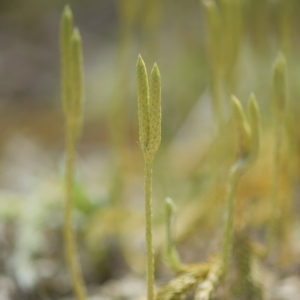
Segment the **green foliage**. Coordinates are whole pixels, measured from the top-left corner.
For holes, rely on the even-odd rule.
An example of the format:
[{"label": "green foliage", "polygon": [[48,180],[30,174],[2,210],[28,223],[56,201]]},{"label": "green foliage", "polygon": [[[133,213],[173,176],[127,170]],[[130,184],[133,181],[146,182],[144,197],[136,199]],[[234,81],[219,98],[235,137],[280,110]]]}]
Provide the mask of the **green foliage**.
[{"label": "green foliage", "polygon": [[[107,34],[110,25],[115,31],[116,17],[119,28],[116,51],[112,51],[111,41],[101,44],[101,51],[89,51],[88,71],[98,89],[96,95],[90,94],[104,117],[104,105],[108,107],[108,129],[104,119],[91,121],[88,127],[96,126],[88,136],[87,161],[88,186],[76,178],[77,147],[82,133],[85,88],[83,74],[82,43],[79,31],[75,29],[71,9],[66,5],[60,23],[61,73],[61,97],[65,122],[66,156],[63,187],[51,177],[51,183],[29,203],[32,195],[24,196],[23,186],[13,197],[1,187],[0,199],[1,233],[6,231],[6,224],[16,226],[15,246],[13,250],[13,277],[21,288],[38,289],[41,281],[51,290],[43,276],[39,279],[39,268],[44,269],[43,230],[47,235],[61,226],[60,201],[64,200],[63,229],[66,261],[75,295],[80,300],[86,299],[87,295],[82,273],[86,274],[87,280],[111,279],[125,264],[141,275],[146,264],[148,300],[206,299],[261,300],[264,296],[262,279],[257,276],[259,263],[267,257],[274,265],[273,270],[276,276],[282,261],[290,261],[298,257],[298,247],[293,239],[299,226],[295,210],[299,184],[300,144],[298,117],[300,112],[299,97],[299,57],[297,49],[290,47],[299,30],[297,20],[300,5],[296,1],[276,0],[201,0],[201,8],[206,17],[208,48],[206,60],[204,50],[202,15],[197,9],[200,1],[116,0],[114,6],[107,0],[99,2],[97,8],[116,8],[115,18],[101,20]],[[136,128],[132,98],[134,83],[132,55],[138,48],[149,61],[159,60],[165,75],[164,133],[162,140],[161,122],[161,81],[159,69],[155,63],[149,77],[143,59],[139,55],[136,66],[138,117],[139,128]],[[110,161],[97,168],[91,164],[89,148],[95,141],[93,134],[100,134],[104,151],[96,154]],[[161,254],[176,277],[155,290],[155,270],[160,271]],[[139,201],[141,188],[138,149],[135,145],[137,130],[144,161],[145,214],[141,212]],[[84,273],[80,267],[76,240],[77,214],[85,227],[79,227],[84,261]],[[246,110],[235,95],[243,98],[253,89],[259,97],[264,129],[261,133],[260,111],[254,94],[250,95]],[[273,68],[272,81],[267,78],[271,63],[266,55],[278,47],[280,51]],[[6,163],[12,161],[10,155],[1,166],[1,183],[14,184],[6,174]],[[139,247],[141,230],[145,222],[146,257]],[[261,237],[266,231],[266,249],[255,242],[250,233]],[[174,198],[178,207],[176,234],[173,227],[175,210],[173,201],[169,198],[161,202],[168,194]],[[0,240],[4,258],[7,248],[11,251],[10,237]],[[152,215],[152,183],[154,179],[157,214]],[[105,182],[99,186],[99,173],[112,175],[113,182]],[[220,244],[218,249],[211,236],[221,232]],[[182,262],[192,260],[191,255],[205,262],[189,264]],[[99,52],[104,58],[105,64],[94,63]],[[37,22],[29,16],[26,30]],[[89,198],[104,199],[101,207]],[[62,275],[60,267],[53,267],[53,274]],[[103,76],[92,76],[99,70],[93,65],[99,65]],[[57,291],[54,287],[48,298],[55,297]],[[79,4],[85,6],[83,20],[90,3]],[[115,64],[113,75],[109,71],[111,63]],[[96,276],[89,270],[94,261],[94,267]],[[106,94],[107,98],[98,96],[99,91]],[[16,132],[9,123],[8,132]],[[2,151],[11,155],[11,147]],[[164,281],[166,272],[158,279]],[[27,152],[21,151],[26,160]],[[61,254],[58,246],[55,253]],[[180,254],[176,251],[180,244]]]},{"label": "green foliage", "polygon": [[81,38],[78,30],[73,28],[73,18],[70,8],[66,6],[62,15],[61,26],[61,49],[62,81],[61,85],[62,89],[62,101],[65,115],[66,127],[66,154],[65,193],[64,235],[65,249],[65,255],[72,281],[74,292],[78,300],[86,300],[86,290],[80,267],[78,260],[75,238],[72,221],[74,181],[75,148],[75,144],[79,137],[82,127],[82,115],[83,105],[82,107],[83,95],[82,48]]},{"label": "green foliage", "polygon": [[[251,94],[248,101],[248,111],[247,118],[240,102],[235,96],[231,96],[231,104],[232,118],[237,134],[237,140],[236,159],[229,171],[226,201],[226,220],[223,230],[223,243],[221,253],[214,256],[206,264],[186,265],[182,264],[176,249],[172,231],[172,222],[174,207],[171,198],[166,200],[166,215],[167,243],[166,256],[169,267],[179,276],[154,292],[154,260],[152,212],[152,174],[153,160],[161,142],[161,81],[158,67],[154,63],[149,82],[146,66],[143,60],[139,55],[136,66],[137,90],[139,133],[139,142],[143,153],[145,164],[145,198],[147,269],[147,296],[148,300],[180,299],[187,296],[196,287],[194,298],[200,300],[207,300],[212,299],[218,288],[228,276],[229,271],[237,275],[232,292],[234,297],[246,299],[262,299],[262,289],[253,274],[255,255],[250,239],[236,231],[234,217],[237,188],[241,177],[258,158],[260,145],[260,114],[255,95]],[[238,55],[241,36],[240,26],[242,22],[240,14],[241,8],[239,1],[231,0],[224,0],[219,3],[210,0],[203,2],[208,18],[210,44],[209,42],[212,76],[212,89],[214,101],[214,107],[217,118],[219,133],[223,122],[221,95],[222,81],[226,82],[230,91],[234,90],[235,82],[234,70],[236,65]],[[78,139],[82,125],[82,107],[83,93],[81,41],[78,30],[73,31],[73,22],[69,9],[66,10],[62,23],[62,52],[63,100],[67,126],[67,134],[70,138],[67,145],[73,161],[69,164],[69,178],[67,178],[67,192],[73,180],[71,175],[74,161],[74,143]],[[274,69],[272,99],[275,115],[281,120],[286,105],[287,93],[286,64],[283,55],[279,55]],[[77,281],[73,286],[80,286]]]}]

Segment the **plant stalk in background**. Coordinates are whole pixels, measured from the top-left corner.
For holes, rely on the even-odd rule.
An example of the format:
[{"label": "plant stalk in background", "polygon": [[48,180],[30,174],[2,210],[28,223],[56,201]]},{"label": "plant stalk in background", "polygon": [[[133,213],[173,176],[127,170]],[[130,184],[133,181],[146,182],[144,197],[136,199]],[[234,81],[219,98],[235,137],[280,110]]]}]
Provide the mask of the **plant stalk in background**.
[{"label": "plant stalk in background", "polygon": [[273,73],[272,94],[272,102],[274,114],[274,122],[275,126],[274,133],[274,140],[275,146],[274,146],[273,169],[273,174],[271,190],[271,213],[268,231],[267,244],[268,252],[269,254],[274,244],[276,230],[276,226],[278,219],[276,215],[276,211],[278,210],[279,185],[280,165],[280,153],[282,145],[283,132],[285,110],[287,101],[287,76],[286,63],[285,58],[283,54],[279,54],[277,59],[275,65]]},{"label": "plant stalk in background", "polygon": [[232,96],[232,107],[233,117],[238,135],[238,153],[236,163],[231,167],[228,186],[227,199],[227,212],[226,221],[223,239],[223,246],[222,253],[223,259],[224,275],[226,275],[228,268],[232,250],[234,227],[235,196],[238,183],[241,176],[245,171],[257,158],[260,144],[260,117],[256,99],[254,95],[251,95],[248,102],[248,116],[249,122],[247,121],[242,107],[239,101],[236,97]]},{"label": "plant stalk in background", "polygon": [[154,300],[154,254],[152,236],[152,171],[154,156],[159,147],[161,139],[161,83],[159,69],[155,63],[153,67],[150,78],[150,90],[148,86],[148,80],[146,67],[140,55],[137,61],[137,92],[138,108],[139,130],[139,142],[143,153],[145,165],[145,207],[146,229],[146,240],[147,262],[147,300]]},{"label": "plant stalk in background", "polygon": [[167,262],[169,266],[175,273],[179,273],[182,269],[182,266],[179,255],[174,244],[173,236],[172,231],[172,221],[175,208],[174,207],[174,203],[171,198],[166,198],[165,202],[166,220],[166,227],[167,243],[166,254]]},{"label": "plant stalk in background", "polygon": [[222,0],[217,4],[215,0],[203,0],[203,3],[207,17],[209,46],[209,58],[211,73],[211,87],[214,104],[214,108],[219,128],[223,118],[222,113],[222,99],[221,99],[223,85],[225,82],[229,95],[234,93],[237,85],[236,69],[239,51],[241,45],[242,29],[242,17],[241,0]]},{"label": "plant stalk in background", "polygon": [[66,125],[66,160],[65,183],[65,202],[64,225],[64,231],[65,253],[68,266],[72,281],[74,292],[78,300],[86,300],[86,290],[81,271],[78,259],[75,237],[72,224],[72,211],[73,207],[72,198],[72,194],[74,182],[74,170],[76,151],[76,143],[81,134],[82,126],[83,79],[82,60],[82,44],[80,34],[78,30],[73,28],[73,17],[69,6],[66,6],[62,16],[60,34],[61,49],[62,81],[61,85],[62,91],[62,99]]}]

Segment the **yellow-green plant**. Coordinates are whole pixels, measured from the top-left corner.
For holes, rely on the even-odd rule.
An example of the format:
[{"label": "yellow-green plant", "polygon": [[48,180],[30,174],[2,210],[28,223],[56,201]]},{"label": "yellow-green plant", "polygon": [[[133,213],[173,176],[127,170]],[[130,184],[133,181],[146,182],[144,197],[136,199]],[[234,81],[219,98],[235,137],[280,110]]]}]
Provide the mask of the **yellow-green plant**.
[{"label": "yellow-green plant", "polygon": [[245,229],[242,230],[237,230],[235,233],[233,245],[233,255],[234,275],[231,292],[231,295],[235,297],[235,299],[243,299],[248,300],[252,299],[263,300],[263,290],[260,281],[258,269],[258,256],[255,250],[255,246],[250,239]]},{"label": "yellow-green plant", "polygon": [[163,300],[180,299],[185,298],[196,286],[195,297],[196,300],[209,300],[213,295],[220,282],[223,273],[222,260],[220,255],[215,255],[210,259],[208,263],[185,265],[181,263],[180,258],[174,244],[171,225],[174,211],[174,204],[171,198],[166,198],[165,203],[166,212],[167,242],[166,256],[168,265],[178,276],[162,287],[158,290],[156,299]]},{"label": "yellow-green plant", "polygon": [[[227,216],[224,233],[222,253],[217,255],[212,256],[208,262],[203,264],[185,265],[181,263],[172,238],[171,222],[173,211],[173,201],[169,198],[166,199],[167,244],[167,255],[168,263],[171,269],[178,274],[178,277],[166,284],[157,291],[156,299],[163,300],[179,299],[183,298],[196,288],[194,296],[196,300],[211,300],[217,289],[227,272],[233,248],[234,234],[234,219],[235,197],[236,189],[240,178],[247,169],[256,159],[258,155],[260,142],[260,118],[258,106],[255,96],[252,93],[248,101],[248,121],[246,118],[240,102],[236,97],[232,96],[232,105],[233,117],[238,136],[238,150],[236,162],[231,168],[228,186],[227,205]],[[254,279],[248,282],[247,276],[252,274],[252,254],[246,257],[242,264],[237,265],[236,270],[243,272],[244,278],[240,280],[240,285],[246,286],[251,295],[261,295],[258,283],[256,288]],[[246,249],[252,252],[252,248]]]},{"label": "yellow-green plant", "polygon": [[241,0],[222,0],[217,4],[215,0],[203,0],[203,3],[207,17],[209,46],[209,58],[211,73],[211,87],[215,113],[219,130],[222,123],[222,101],[221,97],[222,93],[222,86],[224,82],[226,83],[230,94],[234,92],[236,87],[236,66],[241,40],[242,17],[241,12]]},{"label": "yellow-green plant", "polygon": [[208,273],[209,269],[207,264],[199,264],[201,265],[190,266],[182,273],[177,277],[172,280],[163,286],[158,289],[156,296],[156,300],[166,300],[185,299],[190,293],[197,284],[205,279]]},{"label": "yellow-green plant", "polygon": [[61,79],[62,99],[64,111],[66,128],[66,159],[65,182],[65,198],[64,229],[65,255],[72,281],[74,292],[78,300],[86,300],[86,290],[79,263],[76,246],[75,235],[72,228],[72,215],[73,203],[72,194],[74,183],[74,170],[76,151],[76,143],[80,136],[82,128],[83,92],[82,47],[82,43],[79,31],[73,28],[73,17],[69,6],[66,6],[62,14],[60,34],[61,52]]},{"label": "yellow-green plant", "polygon": [[236,66],[239,52],[241,44],[242,32],[242,1],[238,0],[220,0],[220,9],[222,13],[222,36],[223,50],[224,75],[226,75],[225,79],[230,93],[235,92],[236,86]]},{"label": "yellow-green plant", "polygon": [[205,279],[201,282],[198,285],[195,292],[195,300],[208,300],[212,299],[213,295],[217,288],[220,283],[220,281],[222,277],[223,272],[223,268],[222,261],[219,256],[215,256],[211,261],[209,265],[209,270]]},{"label": "yellow-green plant", "polygon": [[148,300],[154,300],[154,253],[152,237],[152,172],[154,156],[159,147],[161,139],[161,82],[159,70],[155,63],[153,67],[150,78],[150,89],[149,87],[146,66],[140,55],[137,61],[137,92],[138,108],[139,130],[139,138],[140,146],[142,150],[145,164],[145,206],[146,228],[146,240],[147,262],[147,292]]},{"label": "yellow-green plant", "polygon": [[285,110],[287,101],[287,71],[285,58],[283,54],[279,54],[276,61],[274,68],[273,74],[272,91],[272,103],[274,115],[274,123],[275,127],[274,132],[274,142],[273,173],[272,183],[271,190],[271,213],[268,231],[268,241],[267,239],[268,252],[270,252],[274,243],[276,228],[276,224],[278,220],[276,213],[278,206],[279,187],[280,163],[280,153],[282,145],[283,131]]},{"label": "yellow-green plant", "polygon": [[242,107],[239,101],[236,97],[232,96],[232,109],[234,122],[237,129],[238,137],[238,145],[237,158],[235,163],[230,170],[226,204],[227,202],[227,212],[225,228],[224,232],[222,254],[223,258],[224,274],[226,274],[228,267],[232,251],[233,236],[234,230],[234,220],[235,196],[238,183],[241,176],[249,166],[254,162],[258,155],[260,140],[260,118],[256,98],[252,93],[248,101],[248,122],[246,118]]},{"label": "yellow-green plant", "polygon": [[[226,158],[225,152],[219,150],[224,148],[225,142],[224,138],[225,120],[226,112],[229,111],[228,107],[228,103],[223,101],[226,94],[230,95],[235,92],[236,84],[236,69],[238,54],[241,42],[241,4],[239,0],[203,0],[203,4],[207,18],[208,32],[208,48],[210,69],[211,73],[210,80],[211,93],[216,125],[216,135],[212,149],[212,164],[211,168],[214,185],[218,185],[224,169],[224,162]],[[213,199],[218,199],[218,196],[212,196]],[[215,187],[213,192],[218,193]],[[213,200],[212,203],[216,202]]]},{"label": "yellow-green plant", "polygon": [[172,222],[174,211],[174,204],[171,198],[166,198],[165,202],[166,218],[166,233],[167,239],[166,256],[167,262],[170,268],[176,273],[180,272],[182,270],[182,266],[179,255],[174,244],[172,228]]}]

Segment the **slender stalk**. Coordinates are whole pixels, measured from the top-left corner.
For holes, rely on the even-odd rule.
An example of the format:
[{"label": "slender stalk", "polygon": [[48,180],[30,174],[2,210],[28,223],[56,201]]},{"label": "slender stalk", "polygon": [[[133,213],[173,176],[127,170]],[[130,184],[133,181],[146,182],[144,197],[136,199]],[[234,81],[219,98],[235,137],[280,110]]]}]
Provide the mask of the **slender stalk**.
[{"label": "slender stalk", "polygon": [[275,126],[274,133],[274,140],[275,144],[273,162],[273,174],[271,192],[271,213],[268,228],[267,245],[268,252],[269,254],[274,244],[276,238],[277,240],[278,236],[276,232],[277,222],[282,221],[280,215],[279,219],[276,215],[276,210],[278,209],[279,185],[280,163],[281,155],[280,153],[282,145],[282,141],[285,111],[286,109],[288,95],[287,82],[287,69],[285,57],[280,52],[275,63],[273,72],[272,93],[272,102],[274,114],[274,122]]},{"label": "slender stalk", "polygon": [[73,197],[74,171],[76,147],[76,142],[80,136],[82,128],[83,94],[83,78],[82,43],[80,34],[78,30],[73,28],[73,17],[70,7],[66,6],[62,15],[60,36],[61,48],[61,79],[62,99],[65,117],[66,135],[66,153],[65,188],[64,234],[65,253],[67,264],[71,278],[74,292],[78,300],[86,300],[86,290],[78,258],[75,235],[72,224]]},{"label": "slender stalk", "polygon": [[65,219],[64,228],[65,250],[65,255],[72,281],[74,292],[78,300],[86,300],[86,291],[77,254],[77,250],[74,231],[73,232],[72,219],[72,194],[74,179],[75,150],[75,142],[73,137],[71,133],[67,132],[66,144],[67,154],[66,162],[65,185],[65,198],[66,196],[65,205],[65,210],[64,215]]},{"label": "slender stalk", "polygon": [[278,221],[276,214],[278,207],[279,182],[279,168],[280,160],[281,138],[281,129],[282,131],[280,124],[276,124],[276,127],[274,133],[275,146],[274,146],[273,169],[272,179],[271,194],[271,216],[269,224],[267,246],[268,252],[269,254],[274,244],[276,233],[276,225]]},{"label": "slender stalk", "polygon": [[145,233],[146,237],[147,267],[146,271],[147,273],[147,290],[148,300],[154,300],[154,251],[153,247],[152,228],[152,173],[153,161],[149,159],[145,164],[145,207],[146,227],[146,231]]},{"label": "slender stalk", "polygon": [[154,156],[159,147],[161,139],[161,83],[159,69],[155,63],[153,67],[150,78],[150,89],[149,89],[147,73],[145,64],[140,55],[137,61],[137,90],[138,108],[139,130],[139,139],[144,158],[145,168],[145,205],[146,227],[146,240],[147,262],[147,276],[148,300],[154,300],[154,254],[152,238],[152,171]]},{"label": "slender stalk", "polygon": [[237,173],[233,172],[230,178],[228,185],[227,200],[226,199],[227,205],[227,213],[224,234],[223,247],[222,251],[223,259],[224,275],[227,272],[229,264],[230,255],[232,251],[233,240],[234,224],[234,218],[235,198],[236,190],[238,182],[239,177]]},{"label": "slender stalk", "polygon": [[166,235],[167,241],[166,254],[167,262],[169,266],[172,270],[173,272],[178,273],[182,270],[182,264],[180,260],[180,258],[175,246],[173,237],[172,226],[172,222],[174,211],[174,204],[171,198],[166,198],[165,202],[166,218]]},{"label": "slender stalk", "polygon": [[255,96],[251,95],[248,101],[248,120],[247,120],[242,107],[239,101],[236,97],[232,96],[232,107],[233,117],[238,135],[238,157],[235,164],[233,166],[230,171],[227,195],[227,213],[223,237],[222,259],[223,265],[223,275],[225,278],[230,262],[230,258],[232,254],[234,231],[234,221],[235,199],[236,191],[239,180],[242,175],[246,170],[257,158],[260,144],[260,122],[259,111]]}]

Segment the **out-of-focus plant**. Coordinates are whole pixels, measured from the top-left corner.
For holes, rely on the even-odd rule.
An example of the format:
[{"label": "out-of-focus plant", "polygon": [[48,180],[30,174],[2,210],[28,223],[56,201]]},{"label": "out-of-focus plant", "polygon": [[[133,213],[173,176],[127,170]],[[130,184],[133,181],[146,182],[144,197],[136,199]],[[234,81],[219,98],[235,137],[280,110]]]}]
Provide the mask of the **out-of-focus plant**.
[{"label": "out-of-focus plant", "polygon": [[242,31],[242,21],[241,2],[238,0],[221,0],[218,6],[215,0],[204,0],[203,2],[207,16],[209,47],[209,58],[211,73],[211,87],[215,113],[219,131],[221,128],[224,110],[222,102],[222,97],[224,84],[225,82],[230,95],[234,93],[236,88],[236,66],[241,43]]},{"label": "out-of-focus plant", "polygon": [[82,127],[83,97],[82,43],[79,31],[73,28],[73,17],[69,6],[66,6],[62,14],[60,34],[61,52],[61,77],[62,100],[65,118],[66,128],[66,159],[65,182],[65,197],[64,228],[65,254],[72,281],[74,292],[78,300],[86,300],[86,290],[78,259],[75,237],[72,221],[74,177],[74,170],[76,159],[76,143],[81,135]]},{"label": "out-of-focus plant", "polygon": [[230,294],[235,299],[244,299],[248,300],[253,299],[260,300],[264,299],[263,295],[263,291],[261,283],[261,279],[259,275],[258,266],[258,254],[255,248],[255,245],[249,237],[247,230],[238,230],[235,234],[233,245],[233,253],[234,277],[232,286]]},{"label": "out-of-focus plant", "polygon": [[[255,96],[252,94],[249,99],[248,104],[248,121],[246,118],[240,102],[236,97],[232,96],[232,107],[234,123],[237,129],[238,137],[238,149],[237,158],[235,163],[230,170],[227,197],[227,212],[223,238],[223,245],[221,254],[215,255],[206,263],[193,265],[183,265],[180,261],[179,256],[175,248],[171,232],[171,219],[173,211],[173,204],[169,198],[166,202],[167,236],[167,260],[168,264],[173,271],[179,276],[159,289],[157,293],[157,299],[162,300],[169,300],[175,297],[184,297],[196,287],[195,294],[195,299],[200,300],[208,300],[212,298],[216,290],[222,283],[228,273],[231,259],[238,247],[234,244],[234,240],[238,240],[239,234],[235,239],[234,230],[235,230],[234,217],[236,190],[240,178],[249,167],[254,163],[258,156],[260,141],[260,114]],[[253,276],[253,257],[255,257],[252,245],[249,247],[248,240],[243,240],[245,252],[240,255],[236,261],[236,269],[241,275],[237,282],[237,294],[242,295],[249,295],[261,298],[262,293],[259,285]]]},{"label": "out-of-focus plant", "polygon": [[[226,174],[228,166],[226,168],[224,163],[226,159],[226,151],[220,151],[226,143],[224,139],[225,134],[227,117],[230,107],[225,99],[228,99],[231,94],[235,93],[237,82],[237,64],[242,35],[242,17],[241,4],[239,0],[223,0],[218,2],[214,0],[204,0],[203,3],[207,19],[208,35],[208,52],[210,71],[210,87],[214,113],[215,117],[216,131],[211,151],[212,157],[211,175],[215,186],[219,185],[220,178]],[[217,188],[214,188],[214,192],[217,193]],[[213,199],[217,199],[217,196],[212,196]]]},{"label": "out-of-focus plant", "polygon": [[271,189],[271,212],[267,238],[268,252],[271,251],[278,236],[276,233],[278,230],[278,222],[281,218],[278,214],[280,210],[279,205],[280,174],[280,163],[282,155],[281,154],[283,135],[286,108],[288,95],[287,90],[287,70],[285,58],[283,54],[279,54],[275,63],[273,74],[272,91],[272,103],[274,115],[274,139],[273,174]]},{"label": "out-of-focus plant", "polygon": [[232,252],[232,248],[234,229],[234,224],[235,196],[238,183],[241,176],[246,170],[256,159],[258,155],[260,140],[260,120],[259,111],[255,96],[251,95],[248,102],[248,117],[249,121],[247,121],[241,105],[239,101],[236,97],[232,96],[232,105],[233,117],[238,134],[238,147],[237,158],[235,163],[230,170],[226,204],[227,202],[227,211],[226,222],[224,230],[222,254],[223,259],[224,275],[227,273]]},{"label": "out-of-focus plant", "polygon": [[179,255],[174,244],[172,226],[174,215],[174,204],[171,198],[166,198],[165,202],[166,220],[166,234],[167,238],[166,255],[167,262],[170,268],[176,273],[180,272],[182,268],[182,266]]}]

